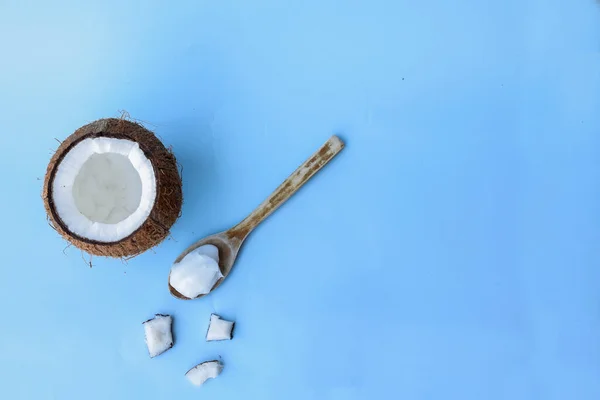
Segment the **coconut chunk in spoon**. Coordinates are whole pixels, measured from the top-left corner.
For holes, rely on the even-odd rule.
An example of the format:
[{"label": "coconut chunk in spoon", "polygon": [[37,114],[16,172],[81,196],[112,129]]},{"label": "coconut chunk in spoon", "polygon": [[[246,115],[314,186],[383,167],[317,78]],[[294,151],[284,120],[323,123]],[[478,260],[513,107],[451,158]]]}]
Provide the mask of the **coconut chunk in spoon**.
[{"label": "coconut chunk in spoon", "polygon": [[190,298],[209,293],[214,286],[223,276],[219,267],[219,256],[217,247],[213,245],[204,245],[186,255],[180,262],[174,264],[171,269],[170,278],[170,285],[183,295]]}]

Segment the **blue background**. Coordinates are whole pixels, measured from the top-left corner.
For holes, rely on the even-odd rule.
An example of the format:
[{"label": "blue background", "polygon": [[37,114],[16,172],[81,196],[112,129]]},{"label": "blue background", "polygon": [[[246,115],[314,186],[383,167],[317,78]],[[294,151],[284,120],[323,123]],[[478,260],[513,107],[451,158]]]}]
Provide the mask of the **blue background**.
[{"label": "blue background", "polygon": [[[600,398],[600,6],[594,0],[417,1],[119,1],[87,2],[0,0],[0,113],[2,241],[0,264],[0,398],[7,399],[402,399],[596,399]],[[91,270],[74,247],[62,252],[66,244],[47,224],[40,195],[46,165],[58,142],[82,125],[99,118],[118,115],[124,109],[159,135],[173,149],[184,169],[185,206],[168,242],[127,263],[96,258]],[[182,302],[171,298],[167,290],[168,268],[177,255],[198,238],[233,226],[334,132],[348,143],[343,153],[250,237],[232,275],[220,289],[202,301]],[[148,359],[141,322],[158,312],[175,315],[176,346],[160,358]],[[221,356],[227,366],[222,376],[199,389],[191,386],[182,375],[196,363]],[[231,342],[206,344],[203,339],[211,311],[237,321],[236,338]]]}]

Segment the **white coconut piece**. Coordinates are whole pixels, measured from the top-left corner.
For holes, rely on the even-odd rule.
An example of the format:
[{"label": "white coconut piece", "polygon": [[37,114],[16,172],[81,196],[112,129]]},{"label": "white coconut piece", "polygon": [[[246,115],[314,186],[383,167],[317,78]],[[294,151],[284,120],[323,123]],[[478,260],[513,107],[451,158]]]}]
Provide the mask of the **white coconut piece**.
[{"label": "white coconut piece", "polygon": [[231,340],[233,336],[233,331],[235,323],[233,322],[222,319],[219,315],[213,314],[212,313],[206,339],[206,341],[214,341]]},{"label": "white coconut piece", "polygon": [[153,167],[151,162],[140,148],[138,143],[129,140],[106,137],[84,139],[67,152],[57,169],[52,186],[53,199],[56,212],[71,232],[83,238],[105,243],[120,241],[135,232],[150,215],[156,199],[156,181]]},{"label": "white coconut piece", "polygon": [[[206,248],[200,252],[197,250],[190,253],[179,262],[172,266],[170,274],[170,285],[182,295],[192,299],[200,295],[210,293],[217,281],[223,277],[218,262],[213,257],[204,254],[210,253],[214,255],[214,251],[207,246],[202,246]],[[217,251],[217,260],[218,258],[218,249]]]},{"label": "white coconut piece", "polygon": [[145,339],[151,359],[165,352],[173,347],[172,324],[172,317],[168,315],[156,314],[155,318],[149,320],[143,323],[145,331]]},{"label": "white coconut piece", "polygon": [[196,386],[200,386],[204,384],[208,379],[213,379],[219,376],[223,369],[223,364],[219,361],[209,361],[201,364],[193,368],[186,373],[186,377],[192,384]]}]

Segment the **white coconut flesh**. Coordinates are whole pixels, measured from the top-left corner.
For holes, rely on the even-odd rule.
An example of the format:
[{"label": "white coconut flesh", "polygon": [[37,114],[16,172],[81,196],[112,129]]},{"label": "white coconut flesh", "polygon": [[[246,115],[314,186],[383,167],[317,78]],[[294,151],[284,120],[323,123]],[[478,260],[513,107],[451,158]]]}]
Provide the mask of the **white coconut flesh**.
[{"label": "white coconut flesh", "polygon": [[231,340],[234,324],[234,322],[229,321],[222,319],[219,315],[213,314],[211,316],[209,327],[206,338],[206,341],[214,341]]},{"label": "white coconut flesh", "polygon": [[209,361],[201,364],[193,368],[185,374],[187,378],[194,386],[200,386],[204,384],[207,380],[216,378],[220,375],[223,369],[223,364],[218,361]]},{"label": "white coconut flesh", "polygon": [[172,324],[172,316],[157,314],[154,318],[143,323],[145,332],[145,339],[150,357],[153,358],[165,352],[173,347]]},{"label": "white coconut flesh", "polygon": [[196,298],[200,295],[209,293],[217,282],[223,276],[219,267],[219,259],[218,248],[213,245],[204,245],[186,255],[180,262],[173,265],[170,272],[169,281],[171,286],[184,296],[190,299]]},{"label": "white coconut flesh", "polygon": [[55,210],[70,232],[83,238],[95,241],[108,243],[120,241],[135,232],[149,217],[156,199],[156,180],[152,164],[136,142],[130,140],[101,137],[85,139],[73,147],[64,157],[58,166],[52,186],[52,194]]}]

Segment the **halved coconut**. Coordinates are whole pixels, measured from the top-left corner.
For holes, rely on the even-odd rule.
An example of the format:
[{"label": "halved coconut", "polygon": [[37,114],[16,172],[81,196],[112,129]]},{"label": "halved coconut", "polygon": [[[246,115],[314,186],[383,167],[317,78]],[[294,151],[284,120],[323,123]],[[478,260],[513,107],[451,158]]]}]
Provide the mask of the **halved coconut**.
[{"label": "halved coconut", "polygon": [[179,216],[182,204],[182,193],[181,182],[175,158],[153,133],[136,123],[122,119],[111,118],[96,121],[79,129],[61,144],[49,164],[44,182],[43,197],[47,213],[52,226],[67,240],[77,247],[93,255],[116,257],[127,257],[139,254],[158,244],[168,236],[170,228]]}]

